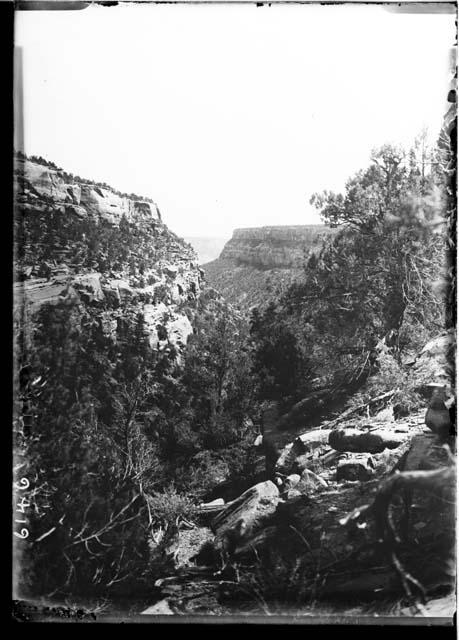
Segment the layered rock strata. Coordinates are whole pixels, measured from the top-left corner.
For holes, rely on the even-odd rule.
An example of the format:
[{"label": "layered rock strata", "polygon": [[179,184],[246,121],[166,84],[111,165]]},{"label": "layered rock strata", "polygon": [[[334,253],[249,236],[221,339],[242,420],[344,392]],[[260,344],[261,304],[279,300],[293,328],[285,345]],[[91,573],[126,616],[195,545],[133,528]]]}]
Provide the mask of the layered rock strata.
[{"label": "layered rock strata", "polygon": [[17,159],[15,170],[16,205],[15,218],[15,244],[16,254],[14,296],[16,318],[24,320],[25,313],[29,320],[44,306],[64,303],[94,307],[103,335],[115,341],[126,318],[142,317],[147,339],[153,349],[161,350],[174,349],[178,356],[192,331],[194,308],[203,283],[203,274],[194,251],[190,245],[171,232],[163,222],[156,203],[142,198],[121,196],[113,189],[74,178],[60,170],[25,159]]},{"label": "layered rock strata", "polygon": [[324,225],[305,225],[303,226],[269,226],[254,228],[242,228],[234,230],[232,238],[225,246],[220,256],[221,260],[231,260],[238,264],[250,265],[262,269],[285,268],[301,268],[312,252],[318,252],[323,244],[324,239],[335,232]]}]

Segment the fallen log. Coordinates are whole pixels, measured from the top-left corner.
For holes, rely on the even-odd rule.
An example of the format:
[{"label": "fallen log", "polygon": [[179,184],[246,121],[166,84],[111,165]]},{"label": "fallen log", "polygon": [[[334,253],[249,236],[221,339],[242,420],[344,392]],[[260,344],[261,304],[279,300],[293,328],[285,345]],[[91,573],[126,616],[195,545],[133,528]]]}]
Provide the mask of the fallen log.
[{"label": "fallen log", "polygon": [[370,453],[374,454],[381,453],[386,449],[394,449],[400,446],[406,439],[406,435],[402,434],[395,434],[391,431],[379,430],[364,431],[354,428],[348,428],[346,429],[338,429],[330,431],[328,442],[331,447],[337,451],[341,452]]}]

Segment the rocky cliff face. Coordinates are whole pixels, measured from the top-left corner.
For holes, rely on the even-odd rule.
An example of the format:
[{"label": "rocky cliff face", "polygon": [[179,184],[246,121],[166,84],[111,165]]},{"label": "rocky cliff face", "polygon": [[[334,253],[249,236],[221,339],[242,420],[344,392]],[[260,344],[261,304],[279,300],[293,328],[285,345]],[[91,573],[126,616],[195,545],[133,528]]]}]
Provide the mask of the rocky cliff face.
[{"label": "rocky cliff face", "polygon": [[282,226],[234,229],[232,238],[225,246],[220,256],[221,259],[232,260],[237,264],[245,264],[261,269],[284,268],[301,268],[312,252],[318,251],[326,237],[330,235],[335,231],[323,225],[306,225],[304,226]]},{"label": "rocky cliff face", "polygon": [[306,225],[304,226],[282,226],[236,229],[233,233],[231,240],[227,242],[219,258],[203,266],[208,283],[219,291],[231,303],[243,309],[247,309],[254,305],[262,305],[270,300],[279,296],[281,291],[291,284],[302,275],[304,266],[313,254],[318,254],[324,242],[335,233],[335,230],[322,225]]},{"label": "rocky cliff face", "polygon": [[142,317],[148,342],[152,348],[160,350],[174,349],[179,354],[192,330],[194,306],[201,289],[203,274],[194,251],[188,244],[171,232],[163,222],[154,201],[120,195],[113,189],[76,178],[58,169],[25,159],[17,159],[15,173],[16,200],[15,229],[16,265],[14,296],[16,313],[33,315],[44,305],[53,305],[65,302],[77,305],[90,305],[99,309],[97,315],[103,335],[115,341],[125,317]]},{"label": "rocky cliff face", "polygon": [[17,159],[15,175],[15,184],[18,200],[23,210],[30,210],[35,209],[50,199],[60,211],[85,217],[90,215],[113,224],[118,224],[124,215],[129,222],[149,219],[160,220],[161,216],[155,203],[135,198],[123,197],[113,190],[87,181],[75,179],[64,172],[26,159]]}]

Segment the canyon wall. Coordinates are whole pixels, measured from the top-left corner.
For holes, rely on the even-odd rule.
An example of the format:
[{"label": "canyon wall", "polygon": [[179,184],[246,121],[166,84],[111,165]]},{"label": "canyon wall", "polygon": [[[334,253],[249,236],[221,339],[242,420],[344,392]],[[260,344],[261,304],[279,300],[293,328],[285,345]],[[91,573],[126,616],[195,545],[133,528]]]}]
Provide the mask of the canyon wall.
[{"label": "canyon wall", "polygon": [[102,334],[115,342],[126,318],[142,318],[146,338],[152,348],[163,351],[172,350],[179,356],[192,330],[194,308],[202,286],[203,276],[196,254],[190,245],[170,231],[162,220],[158,208],[153,201],[133,196],[121,195],[112,188],[71,176],[62,170],[21,157],[15,160],[15,272],[14,295],[15,318],[19,322],[31,321],[44,305],[72,304],[77,307],[94,309]]},{"label": "canyon wall", "polygon": [[272,300],[278,298],[284,290],[294,282],[302,277],[304,268],[313,255],[318,255],[325,241],[336,233],[336,230],[322,225],[304,225],[300,226],[271,226],[235,229],[232,237],[226,244],[218,259],[203,265],[207,282],[221,293],[227,301],[241,309],[249,310],[253,305],[262,306]]},{"label": "canyon wall", "polygon": [[301,268],[307,260],[311,253],[319,251],[325,238],[333,234],[334,230],[322,225],[304,225],[300,226],[269,226],[254,228],[242,228],[234,230],[232,238],[225,246],[220,256],[222,260],[231,260],[238,264],[250,265],[261,269],[282,268]]}]

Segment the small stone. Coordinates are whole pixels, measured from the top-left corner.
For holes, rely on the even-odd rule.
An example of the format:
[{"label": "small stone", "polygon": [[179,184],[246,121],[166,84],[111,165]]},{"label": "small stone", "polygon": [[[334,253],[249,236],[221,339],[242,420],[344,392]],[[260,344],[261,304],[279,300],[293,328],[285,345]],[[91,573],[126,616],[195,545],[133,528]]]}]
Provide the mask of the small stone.
[{"label": "small stone", "polygon": [[375,474],[375,464],[371,455],[365,454],[355,454],[339,461],[336,474],[337,481],[343,480],[354,481],[367,481]]},{"label": "small stone", "polygon": [[289,499],[289,500],[296,497],[301,497],[299,496],[303,495],[301,491],[299,489],[295,488],[291,489],[287,492],[287,499]]},{"label": "small stone", "polygon": [[263,440],[263,436],[261,434],[259,435],[258,435],[254,442],[253,446],[256,447],[258,447],[262,445]]},{"label": "small stone", "polygon": [[394,415],[394,411],[392,406],[390,406],[380,411],[374,416],[374,420],[380,422],[394,422],[395,418]]},{"label": "small stone", "polygon": [[291,474],[285,479],[285,483],[284,483],[287,488],[293,488],[299,483],[301,479],[300,475],[296,474]]}]

